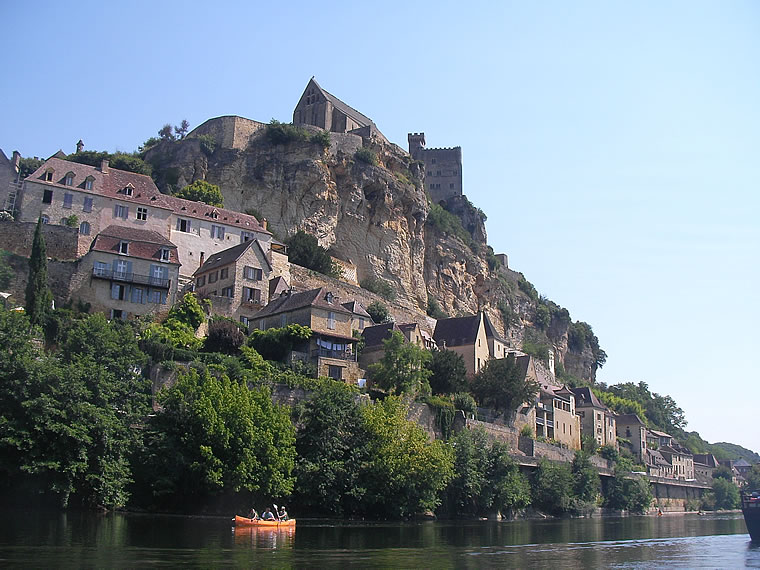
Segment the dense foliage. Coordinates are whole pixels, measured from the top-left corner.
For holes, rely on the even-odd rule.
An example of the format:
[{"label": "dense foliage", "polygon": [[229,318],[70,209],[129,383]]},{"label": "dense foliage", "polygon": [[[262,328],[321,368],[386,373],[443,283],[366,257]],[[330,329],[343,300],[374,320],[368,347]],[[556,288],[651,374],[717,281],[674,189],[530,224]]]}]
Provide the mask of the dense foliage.
[{"label": "dense foliage", "polygon": [[103,160],[108,160],[110,168],[151,176],[152,172],[152,166],[146,162],[136,153],[124,153],[122,152],[110,153],[106,151],[82,151],[65,156],[67,160],[95,167],[100,167]]},{"label": "dense foliage", "polygon": [[253,348],[267,360],[284,362],[289,353],[296,347],[309,341],[312,335],[311,328],[296,324],[291,324],[281,328],[272,328],[265,330],[256,329],[252,330],[248,340],[249,346]]},{"label": "dense foliage", "polygon": [[431,359],[431,354],[413,343],[407,342],[401,332],[393,331],[390,337],[383,341],[384,349],[384,355],[380,361],[369,366],[367,372],[374,385],[392,394],[410,394],[429,393],[430,389],[428,381],[432,371],[426,366]]},{"label": "dense foliage", "polygon": [[287,144],[293,142],[309,142],[317,144],[323,149],[328,149],[330,145],[331,140],[329,131],[323,130],[316,132],[312,132],[303,127],[285,123],[272,119],[267,126],[266,135],[269,141],[273,144]]},{"label": "dense foliage", "polygon": [[379,324],[391,321],[392,319],[389,312],[388,308],[383,304],[378,301],[374,301],[365,309],[370,316],[375,324]]},{"label": "dense foliage", "polygon": [[198,202],[201,202],[211,206],[220,207],[224,207],[224,198],[219,187],[204,180],[199,179],[177,191],[172,194],[176,197]]},{"label": "dense foliage", "polygon": [[466,369],[463,357],[454,351],[448,350],[436,350],[432,352],[430,360],[426,365],[430,372],[429,383],[433,394],[450,394],[462,392],[466,392],[469,388],[466,375]]},{"label": "dense foliage", "polygon": [[287,238],[285,242],[288,247],[288,257],[290,262],[305,267],[332,277],[337,277],[340,273],[338,269],[325,249],[321,247],[315,237],[301,230]]},{"label": "dense foliage", "polygon": [[43,323],[52,309],[53,296],[48,285],[46,244],[42,232],[42,219],[40,218],[37,223],[33,240],[31,254],[29,262],[29,271],[25,294],[25,310],[32,325],[39,325]]},{"label": "dense foliage", "polygon": [[474,396],[481,405],[490,407],[498,411],[513,412],[523,403],[533,399],[538,391],[538,386],[534,381],[527,379],[519,370],[514,353],[510,353],[507,358],[488,360],[481,370],[476,374],[471,387]]},{"label": "dense foliage", "polygon": [[360,286],[365,289],[378,295],[391,302],[395,300],[396,296],[396,291],[392,284],[380,278],[369,276],[360,281]]}]

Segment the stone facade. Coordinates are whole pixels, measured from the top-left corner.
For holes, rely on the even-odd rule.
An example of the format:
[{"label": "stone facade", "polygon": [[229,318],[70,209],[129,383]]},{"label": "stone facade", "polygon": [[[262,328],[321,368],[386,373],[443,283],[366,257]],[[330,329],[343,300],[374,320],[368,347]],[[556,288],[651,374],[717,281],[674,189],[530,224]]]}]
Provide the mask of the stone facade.
[{"label": "stone facade", "polygon": [[582,435],[589,435],[594,438],[598,446],[610,445],[618,449],[615,414],[610,411],[605,405],[601,403],[591,389],[587,387],[571,389],[575,396],[576,409],[580,419]]},{"label": "stone facade", "polygon": [[16,151],[13,152],[11,160],[7,158],[0,148],[0,210],[4,210],[12,213],[17,209],[16,196],[19,190],[18,178],[20,154]]},{"label": "stone facade", "polygon": [[252,135],[265,128],[267,124],[238,116],[221,116],[206,121],[191,131],[187,136],[188,140],[200,136],[210,136],[220,148],[241,150],[245,150]]},{"label": "stone facade", "polygon": [[[46,251],[49,258],[61,260],[73,260],[79,258],[83,246],[85,253],[89,248],[91,239],[79,239],[87,237],[79,235],[78,229],[57,225],[43,225],[42,232],[46,245]],[[4,222],[0,221],[0,243],[5,250],[26,257],[30,256],[36,226],[36,222],[14,222],[10,221]]]},{"label": "stone facade", "polygon": [[445,148],[425,148],[425,133],[408,133],[409,152],[413,159],[423,161],[425,165],[425,186],[434,202],[439,203],[444,202],[449,198],[463,195],[462,178],[462,158],[461,147]]},{"label": "stone facade", "polygon": [[647,444],[646,434],[647,429],[643,421],[635,414],[625,414],[616,416],[616,423],[617,437],[627,439],[630,443],[629,448],[632,453],[641,463],[645,463],[646,458]]}]

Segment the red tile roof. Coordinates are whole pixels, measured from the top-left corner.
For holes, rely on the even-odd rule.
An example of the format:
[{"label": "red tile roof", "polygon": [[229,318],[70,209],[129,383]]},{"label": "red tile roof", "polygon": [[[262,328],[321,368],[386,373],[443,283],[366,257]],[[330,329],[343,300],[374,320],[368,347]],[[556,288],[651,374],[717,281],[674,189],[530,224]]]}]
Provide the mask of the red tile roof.
[{"label": "red tile roof", "polygon": [[180,265],[176,246],[157,232],[121,226],[109,226],[97,235],[91,244],[91,250],[115,254],[119,254],[119,244],[126,240],[129,244],[127,257],[144,259],[154,261],[161,261],[161,249],[169,249],[169,261],[165,263]]}]

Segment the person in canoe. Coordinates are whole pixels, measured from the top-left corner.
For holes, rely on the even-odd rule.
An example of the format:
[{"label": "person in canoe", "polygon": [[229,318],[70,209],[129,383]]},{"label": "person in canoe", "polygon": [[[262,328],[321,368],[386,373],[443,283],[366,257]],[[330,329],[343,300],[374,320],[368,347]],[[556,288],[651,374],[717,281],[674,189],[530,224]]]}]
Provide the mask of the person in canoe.
[{"label": "person in canoe", "polygon": [[268,521],[272,521],[276,520],[276,518],[269,508],[267,507],[261,517],[261,520]]},{"label": "person in canoe", "polygon": [[284,506],[280,506],[279,516],[279,520],[281,521],[285,521],[289,520],[289,518],[286,510]]},{"label": "person in canoe", "polygon": [[255,509],[255,508],[252,507],[247,517],[253,520],[260,520],[260,518],[258,514]]}]

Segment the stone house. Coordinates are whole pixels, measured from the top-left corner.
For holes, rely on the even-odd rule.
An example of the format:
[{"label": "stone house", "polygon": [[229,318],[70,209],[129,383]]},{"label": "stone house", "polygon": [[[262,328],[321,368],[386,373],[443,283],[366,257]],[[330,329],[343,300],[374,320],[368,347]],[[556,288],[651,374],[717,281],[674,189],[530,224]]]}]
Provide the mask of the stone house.
[{"label": "stone house", "polygon": [[0,148],[0,209],[12,213],[17,209],[17,199],[20,187],[19,180],[19,168],[20,154],[15,150],[10,161]]},{"label": "stone house", "polygon": [[266,251],[258,239],[252,239],[212,255],[195,271],[194,278],[195,291],[199,297],[209,299],[212,304],[212,312],[238,320],[247,326],[253,317],[269,301],[269,281],[275,277],[272,256],[285,256],[284,252],[276,250],[276,245]]},{"label": "stone house", "polygon": [[575,398],[575,406],[580,419],[582,435],[591,435],[595,440],[598,446],[610,445],[618,449],[615,414],[599,400],[589,387],[571,388]]},{"label": "stone house", "polygon": [[672,436],[664,432],[658,430],[648,429],[647,432],[647,445],[651,448],[658,449],[661,447],[668,446],[673,444],[674,440]]},{"label": "stone house", "polygon": [[647,429],[643,421],[635,414],[623,414],[616,417],[616,423],[617,437],[627,440],[626,445],[638,461],[645,464],[646,459],[647,443],[646,435]]},{"label": "stone house", "polygon": [[660,446],[658,450],[668,461],[672,467],[672,477],[679,479],[694,480],[695,476],[693,456],[691,452],[686,448],[674,442],[672,444]]},{"label": "stone house", "polygon": [[351,327],[352,335],[354,332],[362,334],[366,327],[374,325],[372,318],[362,305],[362,304],[354,300],[349,302],[343,303],[343,307],[350,311],[352,315],[351,322]]},{"label": "stone house", "polygon": [[655,449],[647,448],[645,455],[645,463],[648,475],[653,476],[667,478],[673,478],[673,468],[671,464],[665,456]]},{"label": "stone house", "polygon": [[454,196],[459,196],[463,195],[462,176],[462,156],[461,147],[445,148],[426,148],[425,133],[408,133],[408,143],[409,153],[413,159],[423,161],[425,165],[425,186],[433,201],[438,204]]},{"label": "stone house", "polygon": [[359,357],[359,363],[361,368],[366,370],[368,366],[381,360],[385,353],[384,348],[384,341],[391,337],[393,332],[398,332],[403,335],[406,342],[415,344],[420,348],[429,350],[428,345],[429,335],[425,335],[418,323],[398,324],[391,322],[366,327],[362,335],[364,342],[364,346]]},{"label": "stone house", "polygon": [[388,142],[372,120],[325,90],[312,77],[306,87],[293,112],[293,124],[297,125],[308,124],[336,133],[350,133],[357,134],[363,137],[376,137]]},{"label": "stone house", "polygon": [[699,482],[702,483],[712,484],[714,471],[719,466],[719,462],[713,455],[708,453],[709,454],[693,454],[693,461],[695,479]]},{"label": "stone house", "polygon": [[326,288],[322,287],[298,293],[289,292],[273,299],[255,315],[252,324],[260,330],[283,327],[289,324],[297,324],[311,328],[313,334],[310,340],[292,351],[290,358],[310,362],[317,366],[317,376],[324,376],[355,383],[360,376],[355,350],[357,339],[353,337],[351,327],[353,312],[341,304],[337,296]]},{"label": "stone house", "polygon": [[[576,450],[581,448],[581,432],[580,419],[576,414],[575,397],[572,391],[564,386],[555,386],[541,383],[536,404],[536,435],[558,442],[567,448]],[[517,362],[524,366],[530,364],[531,357],[526,355],[518,358]]]},{"label": "stone house", "polygon": [[179,270],[179,260],[176,246],[155,231],[119,226],[109,226],[101,231],[92,242],[90,250],[79,262],[81,273],[87,272],[88,277],[79,281],[79,286],[72,291],[72,298],[92,305],[93,309],[106,313],[112,318],[124,318],[152,313],[165,314],[176,299]]},{"label": "stone house", "polygon": [[481,312],[471,316],[443,319],[439,319],[436,324],[433,339],[439,348],[443,349],[452,350],[463,357],[468,376],[472,377],[481,369],[490,358],[504,358],[508,355],[509,351],[506,341],[501,338],[485,313]]},{"label": "stone house", "polygon": [[45,223],[70,224],[76,219],[80,232],[80,250],[83,255],[89,248],[92,237],[111,225],[128,226],[157,232],[177,245],[182,277],[190,277],[202,263],[205,257],[251,239],[258,239],[268,249],[272,234],[253,216],[161,194],[149,176],[110,168],[107,160],[103,160],[99,168],[51,157],[25,180],[21,194],[20,221],[36,221],[41,215]]}]

